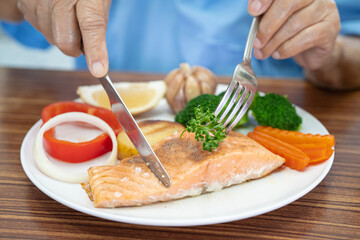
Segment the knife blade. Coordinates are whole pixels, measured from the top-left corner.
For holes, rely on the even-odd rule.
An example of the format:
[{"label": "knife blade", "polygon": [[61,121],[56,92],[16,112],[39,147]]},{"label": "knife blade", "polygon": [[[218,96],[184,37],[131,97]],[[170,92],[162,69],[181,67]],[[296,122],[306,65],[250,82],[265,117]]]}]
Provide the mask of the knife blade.
[{"label": "knife blade", "polygon": [[146,164],[160,181],[167,187],[171,187],[171,181],[169,176],[158,158],[143,134],[135,120],[132,115],[129,111],[122,99],[116,90],[108,74],[103,77],[98,79],[105,90],[109,98],[112,110],[123,129],[135,147],[139,154]]}]

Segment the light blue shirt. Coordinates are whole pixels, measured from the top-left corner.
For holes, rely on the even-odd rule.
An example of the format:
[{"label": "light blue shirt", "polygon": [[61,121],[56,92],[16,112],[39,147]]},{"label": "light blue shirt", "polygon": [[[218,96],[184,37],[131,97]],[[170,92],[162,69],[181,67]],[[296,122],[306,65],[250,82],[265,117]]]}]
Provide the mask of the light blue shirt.
[{"label": "light blue shirt", "polygon": [[[231,75],[235,67],[242,59],[247,36],[253,17],[247,13],[247,0],[173,0],[169,1],[159,0],[144,1],[140,0],[114,0],[111,6],[107,34],[107,43],[111,70],[167,73],[171,70],[178,67],[181,62],[188,62],[192,65],[200,65],[208,68],[218,75]],[[257,76],[284,77],[303,77],[303,70],[292,59],[280,60],[269,58],[265,60],[259,60],[252,58],[252,65]],[[30,47],[45,49],[50,46],[44,37],[28,23],[25,21],[18,24],[2,23],[4,30],[20,42]],[[337,4],[340,12],[342,26],[341,33],[347,35],[360,35],[360,5],[359,0],[337,0]],[[84,56],[80,56],[76,61],[76,67],[80,69],[87,69]]]}]

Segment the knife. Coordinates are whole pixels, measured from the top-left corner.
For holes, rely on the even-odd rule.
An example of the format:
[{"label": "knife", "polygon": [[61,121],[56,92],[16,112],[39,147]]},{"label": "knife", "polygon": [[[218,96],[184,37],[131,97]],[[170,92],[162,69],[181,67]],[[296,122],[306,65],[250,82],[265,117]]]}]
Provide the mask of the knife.
[{"label": "knife", "polygon": [[148,167],[149,167],[158,179],[167,187],[171,187],[171,181],[169,176],[164,168],[153,150],[140,129],[132,115],[129,111],[122,99],[116,90],[108,74],[103,77],[98,79],[105,90],[109,98],[112,110],[123,129]]}]

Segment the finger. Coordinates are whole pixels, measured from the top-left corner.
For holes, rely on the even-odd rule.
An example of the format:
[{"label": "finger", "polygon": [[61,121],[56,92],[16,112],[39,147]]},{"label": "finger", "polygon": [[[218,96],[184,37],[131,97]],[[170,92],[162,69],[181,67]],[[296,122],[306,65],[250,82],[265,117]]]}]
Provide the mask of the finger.
[{"label": "finger", "polygon": [[81,38],[80,29],[77,20],[75,10],[75,6],[76,0],[63,0],[61,1],[57,1],[52,8],[52,12],[51,16],[52,22],[52,31],[54,43],[64,54],[75,57],[82,55],[81,46]]},{"label": "finger", "polygon": [[287,20],[293,13],[307,6],[315,0],[275,0],[271,5],[269,9],[263,15],[260,23],[258,31],[257,36],[254,42],[254,48],[261,48],[266,45],[266,44],[280,28]]},{"label": "finger", "polygon": [[39,30],[38,22],[36,16],[36,4],[34,4],[34,2],[23,0],[19,0],[17,4],[18,8],[22,13],[25,19],[34,27]]},{"label": "finger", "polygon": [[113,1],[109,0],[104,0],[104,12],[106,19],[106,23],[108,23],[108,14],[111,6],[111,2]]},{"label": "finger", "polygon": [[[42,7],[39,8],[39,3],[35,1],[18,0],[18,6],[19,10],[23,13],[24,19],[28,21],[31,25],[44,35],[46,39],[47,39],[50,43],[52,39],[51,35],[49,36],[47,28],[45,23],[50,19],[45,17],[50,15],[43,11]],[[39,19],[39,14],[43,16],[40,18],[44,20],[41,22]]]},{"label": "finger", "polygon": [[297,34],[304,29],[323,20],[326,16],[326,11],[321,11],[322,6],[319,1],[315,1],[308,6],[296,12],[288,18],[288,19],[284,24],[267,43],[261,50],[257,49],[254,52],[255,57],[259,59],[264,59],[270,57],[279,46],[283,43]]},{"label": "finger", "polygon": [[325,48],[333,45],[331,44],[336,36],[337,27],[333,26],[333,23],[324,21],[311,26],[303,30],[298,34],[284,43],[276,50],[272,56],[276,59],[284,59],[296,56],[297,55],[308,50],[316,47]]},{"label": "finger", "polygon": [[248,11],[251,15],[256,16],[258,16],[262,14],[266,11],[268,10],[268,9],[271,5],[273,1],[274,0],[248,0]]},{"label": "finger", "polygon": [[50,44],[54,45],[54,41],[52,29],[52,23],[50,7],[49,6],[48,1],[38,1],[38,6],[37,4],[36,11],[37,19],[40,30],[40,32],[42,32],[45,37]]},{"label": "finger", "polygon": [[49,11],[49,8],[46,1],[27,1],[23,0],[18,2],[18,7],[23,14],[24,14],[24,18],[34,27],[40,32],[41,32],[50,44],[53,44],[53,37],[51,27],[51,19]]},{"label": "finger", "polygon": [[108,55],[106,45],[106,23],[105,8],[104,4],[102,0],[79,0],[76,6],[77,18],[78,20],[82,38],[84,51],[88,67],[92,75],[96,77],[103,77],[108,71]]}]

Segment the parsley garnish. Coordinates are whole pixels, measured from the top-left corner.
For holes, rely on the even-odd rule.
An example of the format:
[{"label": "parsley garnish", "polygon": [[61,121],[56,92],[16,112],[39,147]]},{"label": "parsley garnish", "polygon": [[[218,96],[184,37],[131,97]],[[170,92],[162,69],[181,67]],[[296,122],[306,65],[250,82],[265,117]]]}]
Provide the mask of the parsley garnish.
[{"label": "parsley garnish", "polygon": [[195,139],[199,142],[203,142],[203,149],[211,152],[218,147],[220,142],[222,142],[226,137],[226,133],[223,124],[219,122],[219,118],[214,115],[214,113],[210,112],[208,108],[204,112],[204,108],[198,106],[194,109],[195,111],[195,117],[188,122],[187,126],[184,130],[180,136],[180,139],[185,131],[192,133],[195,133]]}]

